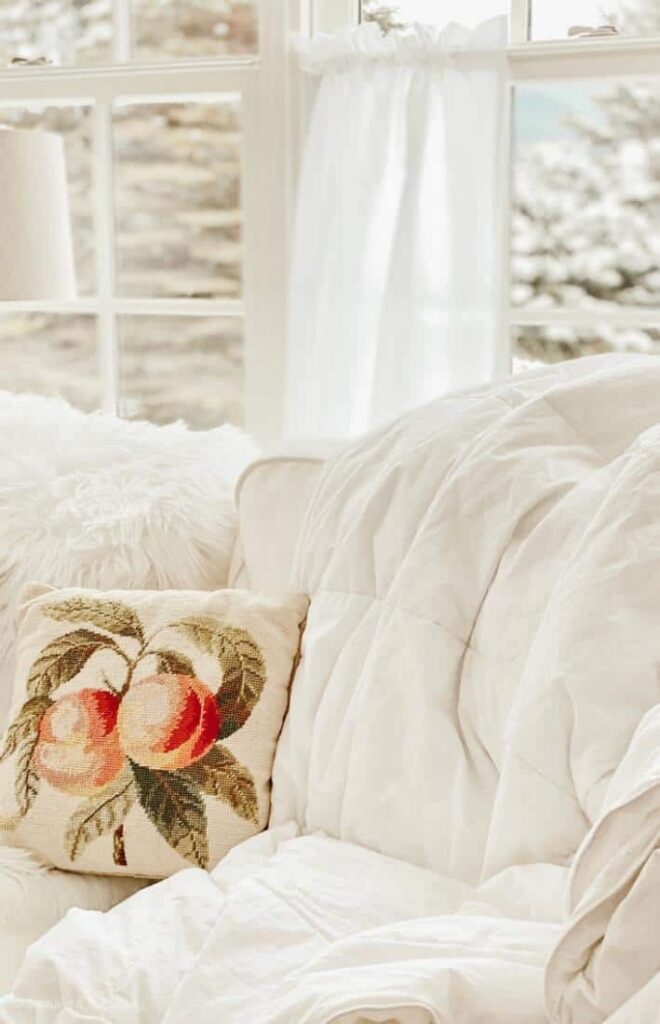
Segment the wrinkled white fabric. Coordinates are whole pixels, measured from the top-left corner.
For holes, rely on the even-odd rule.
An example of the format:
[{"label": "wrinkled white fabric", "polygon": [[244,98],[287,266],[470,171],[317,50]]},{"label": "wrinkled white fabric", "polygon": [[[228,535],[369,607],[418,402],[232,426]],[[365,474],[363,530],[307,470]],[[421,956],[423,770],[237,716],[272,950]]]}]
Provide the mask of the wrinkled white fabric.
[{"label": "wrinkled white fabric", "polygon": [[0,1001],[0,1024],[212,1024],[291,1024],[306,1021],[322,1024],[346,1014],[351,1022],[364,1016],[364,1009],[408,1007],[400,1021],[413,1023],[420,1009],[452,1011],[451,1021],[467,1024],[487,1012],[493,1024],[540,1024],[544,1023],[543,964],[559,931],[559,924],[470,913],[454,916],[472,889],[464,884],[323,836],[296,837],[293,826],[260,835],[232,853],[211,876],[189,870],[140,894],[104,916],[75,911],[30,950],[13,995]]},{"label": "wrinkled white fabric", "polygon": [[601,810],[606,788],[643,714],[657,701],[660,631],[655,627],[660,595],[660,534],[654,542],[660,494],[660,362],[606,358],[590,360],[435,402],[357,443],[327,465],[308,513],[291,582],[312,597],[300,666],[275,762],[272,822],[290,821],[475,884],[516,863],[568,863]]},{"label": "wrinkled white fabric", "polygon": [[74,913],[32,948],[11,996],[0,1002],[0,1024],[309,1024],[475,1024],[658,1024],[652,1017],[660,960],[658,847],[660,820],[658,665],[660,661],[660,361],[617,357],[582,361],[434,402],[349,448],[325,465],[305,519],[291,582],[312,596],[308,625],[275,766],[271,830],[233,851],[211,877],[190,871],[138,895],[106,916]]},{"label": "wrinkled white fabric", "polygon": [[292,258],[284,433],[292,437],[350,437],[421,402],[456,388],[482,384],[507,365],[499,344],[502,217],[499,187],[506,141],[507,25],[503,17],[489,20],[471,31],[454,24],[438,28],[420,25],[384,38],[374,23],[350,31],[299,41],[303,67],[318,78],[299,183]]},{"label": "wrinkled white fabric", "polygon": [[3,846],[0,850],[0,993],[8,992],[14,980],[26,949],[62,918],[72,906],[96,910],[107,910],[144,886],[145,880],[83,875],[51,869],[25,850]]},{"label": "wrinkled white fabric", "polygon": [[[547,977],[548,1004],[554,1020],[563,1024],[601,1024],[609,1015],[656,985],[660,976],[660,701],[642,720],[625,755],[610,784],[600,818],[580,848],[570,875],[568,894],[569,925],[550,961]],[[656,988],[656,1020],[660,1018],[660,999]]]}]

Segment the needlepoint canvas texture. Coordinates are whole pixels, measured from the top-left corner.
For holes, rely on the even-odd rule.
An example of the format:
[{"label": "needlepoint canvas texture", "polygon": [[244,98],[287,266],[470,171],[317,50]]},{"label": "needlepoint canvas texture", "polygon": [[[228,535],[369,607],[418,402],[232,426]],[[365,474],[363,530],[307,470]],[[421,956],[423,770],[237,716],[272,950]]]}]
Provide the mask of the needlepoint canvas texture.
[{"label": "needlepoint canvas texture", "polygon": [[20,612],[16,681],[10,722],[0,754],[0,827],[10,843],[32,850],[56,867],[75,871],[161,878],[187,866],[212,868],[231,848],[266,827],[269,814],[271,767],[288,699],[288,689],[308,600],[299,594],[271,594],[242,591],[102,591],[27,587]]}]

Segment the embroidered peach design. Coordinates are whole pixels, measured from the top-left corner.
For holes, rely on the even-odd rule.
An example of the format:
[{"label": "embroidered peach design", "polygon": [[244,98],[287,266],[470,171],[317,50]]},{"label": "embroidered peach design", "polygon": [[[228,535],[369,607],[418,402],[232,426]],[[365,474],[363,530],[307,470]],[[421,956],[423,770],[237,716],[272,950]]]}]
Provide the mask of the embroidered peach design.
[{"label": "embroidered peach design", "polygon": [[118,729],[123,751],[136,763],[150,768],[173,771],[187,767],[204,756],[215,743],[221,723],[221,717],[214,695],[208,687],[195,677],[172,674],[158,674],[134,683],[120,704]]},{"label": "embroidered peach design", "polygon": [[[0,760],[15,756],[15,791],[19,812],[0,827],[12,830],[31,809],[44,782],[79,801],[63,836],[64,847],[73,863],[93,841],[111,833],[114,864],[128,866],[123,823],[137,803],[166,842],[184,858],[202,868],[209,863],[206,798],[227,801],[236,814],[256,825],[259,820],[258,800],[253,776],[222,742],[243,727],[259,701],[266,682],[266,667],[260,647],[246,630],[205,615],[168,623],[149,637],[137,613],[125,603],[82,595],[46,604],[42,613],[58,622],[82,624],[49,642],[31,666],[26,683],[27,699],[8,728]],[[199,676],[188,652],[158,644],[164,631],[171,637],[183,636],[190,647],[204,654],[206,668],[215,661],[220,675],[214,686]],[[105,652],[104,688],[85,687],[56,696],[60,686],[70,687],[93,657]]]},{"label": "embroidered peach design", "polygon": [[126,760],[119,744],[119,735],[116,729],[119,697],[107,691],[96,689],[84,689],[59,698],[48,709],[41,720],[33,760],[34,769],[40,777],[61,791],[76,796],[91,796],[104,788],[120,774]]}]

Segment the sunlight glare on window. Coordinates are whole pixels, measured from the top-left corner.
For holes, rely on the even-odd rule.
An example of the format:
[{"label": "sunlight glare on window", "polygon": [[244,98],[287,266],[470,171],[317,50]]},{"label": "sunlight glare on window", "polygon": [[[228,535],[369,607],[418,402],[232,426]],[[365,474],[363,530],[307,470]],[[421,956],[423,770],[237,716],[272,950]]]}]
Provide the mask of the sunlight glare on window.
[{"label": "sunlight glare on window", "polygon": [[660,3],[656,0],[532,0],[531,36],[533,40],[565,39],[572,28],[586,30],[612,28],[616,29],[616,34],[631,35],[649,35],[660,34]]}]

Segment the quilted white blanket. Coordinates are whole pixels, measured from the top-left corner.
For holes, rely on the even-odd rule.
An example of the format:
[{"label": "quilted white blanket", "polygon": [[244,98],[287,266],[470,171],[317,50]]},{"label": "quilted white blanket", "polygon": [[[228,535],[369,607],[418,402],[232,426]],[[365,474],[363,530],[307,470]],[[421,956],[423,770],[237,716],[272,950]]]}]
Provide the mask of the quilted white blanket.
[{"label": "quilted white blanket", "polygon": [[312,595],[304,651],[275,765],[272,829],[235,850],[211,876],[190,870],[141,893],[106,915],[75,911],[31,949],[11,995],[0,1001],[0,1024],[489,1024],[658,1024],[660,1013],[660,360],[611,358],[584,361],[437,402],[357,444],[327,465],[306,521],[292,582]]}]

